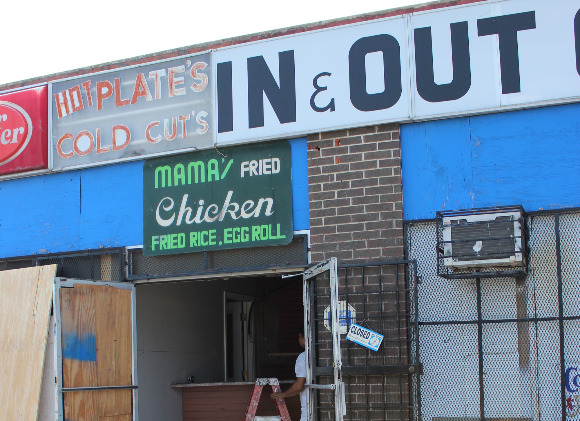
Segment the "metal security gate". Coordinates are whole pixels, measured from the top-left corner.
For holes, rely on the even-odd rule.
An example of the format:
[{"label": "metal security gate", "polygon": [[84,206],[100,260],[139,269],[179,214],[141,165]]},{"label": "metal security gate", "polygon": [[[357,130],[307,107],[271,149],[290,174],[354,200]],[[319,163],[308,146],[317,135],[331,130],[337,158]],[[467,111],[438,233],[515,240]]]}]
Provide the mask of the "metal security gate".
[{"label": "metal security gate", "polygon": [[[312,383],[333,385],[336,378],[336,359],[340,365],[341,380],[344,385],[345,420],[415,420],[419,409],[418,391],[420,370],[416,349],[418,342],[417,331],[416,292],[405,288],[407,284],[417,285],[415,262],[405,260],[361,265],[337,265],[337,280],[338,294],[336,306],[333,306],[331,272],[322,272],[305,283],[305,307],[309,329],[307,333],[312,369]],[[336,389],[315,388],[310,392],[314,420],[335,420],[337,411],[335,395]],[[352,322],[384,335],[383,341],[377,353],[345,339],[346,333]],[[333,324],[337,328],[340,353],[339,358],[333,358]]]},{"label": "metal security gate", "polygon": [[420,409],[419,418],[424,421],[472,421],[476,420],[543,421],[580,421],[580,290],[580,211],[527,214],[526,220],[530,261],[527,276],[522,278],[498,278],[448,279],[437,276],[436,222],[407,223],[406,228],[407,255],[418,262],[418,278],[410,286],[418,285],[419,345],[416,351],[420,353],[423,370],[419,395]]}]

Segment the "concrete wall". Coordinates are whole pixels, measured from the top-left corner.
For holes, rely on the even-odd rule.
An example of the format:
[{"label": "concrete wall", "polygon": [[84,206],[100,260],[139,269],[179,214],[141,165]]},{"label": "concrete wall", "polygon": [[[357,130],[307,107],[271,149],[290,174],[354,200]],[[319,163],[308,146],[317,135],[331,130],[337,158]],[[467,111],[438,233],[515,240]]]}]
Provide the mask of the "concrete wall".
[{"label": "concrete wall", "polygon": [[169,387],[174,383],[186,383],[189,376],[195,376],[195,383],[224,382],[224,318],[223,301],[224,291],[251,296],[255,295],[256,287],[255,280],[239,279],[230,280],[192,281],[173,283],[160,283],[136,286],[137,304],[137,359],[139,392],[139,421],[180,421],[182,413],[181,390]]},{"label": "concrete wall", "polygon": [[173,383],[185,383],[187,378],[192,375],[200,382],[223,382],[223,282],[219,281],[204,282],[174,283],[137,286],[137,338],[139,397],[139,421],[181,420],[182,409],[181,398],[181,390],[169,387]]}]

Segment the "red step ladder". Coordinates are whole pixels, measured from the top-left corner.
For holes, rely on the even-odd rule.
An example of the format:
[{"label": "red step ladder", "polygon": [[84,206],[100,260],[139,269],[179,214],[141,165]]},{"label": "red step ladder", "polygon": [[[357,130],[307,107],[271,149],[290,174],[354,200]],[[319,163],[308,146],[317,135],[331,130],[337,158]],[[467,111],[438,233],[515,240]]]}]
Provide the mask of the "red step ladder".
[{"label": "red step ladder", "polygon": [[[246,416],[245,421],[254,421],[256,412],[264,385],[270,385],[274,393],[277,393],[281,391],[278,379],[276,378],[258,378],[256,380],[254,389],[251,397]],[[276,402],[282,421],[291,421],[284,399],[278,399]]]}]

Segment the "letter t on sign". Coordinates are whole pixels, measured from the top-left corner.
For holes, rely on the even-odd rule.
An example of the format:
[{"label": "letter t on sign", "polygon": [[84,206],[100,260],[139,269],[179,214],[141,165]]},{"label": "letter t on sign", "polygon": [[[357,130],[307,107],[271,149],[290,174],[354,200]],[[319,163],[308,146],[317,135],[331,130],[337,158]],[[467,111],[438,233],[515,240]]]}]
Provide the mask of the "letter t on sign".
[{"label": "letter t on sign", "polygon": [[502,94],[521,92],[520,79],[519,60],[517,35],[518,31],[532,29],[536,29],[535,14],[534,10],[527,12],[482,19],[477,20],[478,32],[478,36],[484,36],[497,34],[499,43],[502,89]]}]

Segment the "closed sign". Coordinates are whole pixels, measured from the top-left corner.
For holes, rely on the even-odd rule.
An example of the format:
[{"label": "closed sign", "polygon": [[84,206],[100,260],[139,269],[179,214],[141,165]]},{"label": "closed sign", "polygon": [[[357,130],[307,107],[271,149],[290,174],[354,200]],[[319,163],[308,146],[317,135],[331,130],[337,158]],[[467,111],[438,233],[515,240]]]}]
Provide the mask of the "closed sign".
[{"label": "closed sign", "polygon": [[371,330],[355,324],[352,324],[346,337],[347,339],[372,350],[377,352],[384,337],[384,336],[378,333]]}]

